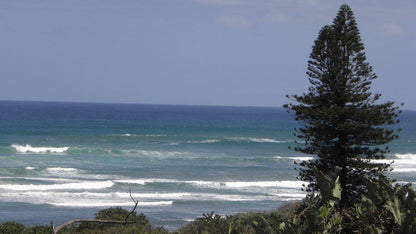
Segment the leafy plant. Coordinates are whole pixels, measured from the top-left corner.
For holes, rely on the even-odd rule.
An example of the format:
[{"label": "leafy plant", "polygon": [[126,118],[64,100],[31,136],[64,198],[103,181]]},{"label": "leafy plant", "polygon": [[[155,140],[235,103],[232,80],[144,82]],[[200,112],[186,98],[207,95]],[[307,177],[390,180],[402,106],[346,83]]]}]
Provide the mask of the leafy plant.
[{"label": "leafy plant", "polygon": [[23,233],[24,229],[25,231],[25,226],[22,224],[12,221],[7,221],[9,222],[2,223],[0,226],[0,233],[9,234]]}]

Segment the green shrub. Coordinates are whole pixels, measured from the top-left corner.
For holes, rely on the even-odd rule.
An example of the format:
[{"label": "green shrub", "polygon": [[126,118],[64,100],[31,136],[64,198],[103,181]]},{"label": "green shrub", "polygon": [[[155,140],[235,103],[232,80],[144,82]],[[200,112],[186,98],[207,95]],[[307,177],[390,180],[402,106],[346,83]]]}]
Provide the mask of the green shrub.
[{"label": "green shrub", "polygon": [[25,226],[22,224],[12,221],[7,221],[9,222],[2,223],[0,226],[0,233],[5,234],[10,234],[23,233],[24,229],[25,231]]},{"label": "green shrub", "polygon": [[196,233],[201,234],[209,233],[228,234],[237,234],[242,233],[246,234],[267,233],[278,233],[278,230],[281,223],[288,219],[290,213],[292,214],[296,206],[295,204],[291,204],[272,212],[265,212],[261,213],[251,212],[222,217],[214,212],[203,214],[203,216],[188,224],[180,228],[176,233],[183,234],[192,234]]},{"label": "green shrub", "polygon": [[27,228],[26,229],[24,232],[24,234],[49,234],[51,233],[51,229],[50,226],[42,226],[38,225],[36,226],[35,226]]},{"label": "green shrub", "polygon": [[[130,211],[124,209],[119,207],[112,208],[106,209],[101,210],[96,213],[94,218],[98,220],[105,220],[126,221],[126,224],[109,223],[105,223],[85,222],[78,224],[72,225],[64,229],[61,233],[84,233],[82,234],[103,233],[140,233],[158,234],[167,233],[169,232],[162,227],[152,228],[151,224],[144,214],[137,215],[136,211],[130,214]],[[126,220],[127,216],[129,218]]]}]

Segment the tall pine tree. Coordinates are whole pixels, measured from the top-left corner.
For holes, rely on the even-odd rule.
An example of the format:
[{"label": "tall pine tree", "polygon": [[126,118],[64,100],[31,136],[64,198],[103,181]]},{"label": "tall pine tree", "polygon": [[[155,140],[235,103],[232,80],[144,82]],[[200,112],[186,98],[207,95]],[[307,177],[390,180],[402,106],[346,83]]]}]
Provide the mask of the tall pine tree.
[{"label": "tall pine tree", "polygon": [[390,165],[371,163],[371,159],[383,159],[385,154],[389,151],[385,144],[397,138],[397,131],[391,127],[397,122],[398,109],[393,102],[377,104],[381,94],[371,94],[370,89],[371,81],[377,78],[366,59],[358,28],[353,13],[348,5],[342,5],[332,25],[323,27],[319,33],[308,62],[308,75],[311,86],[305,94],[287,96],[294,102],[284,106],[290,113],[294,113],[296,120],[300,122],[301,127],[295,130],[295,134],[301,141],[295,149],[296,151],[317,156],[317,160],[305,161],[300,164],[300,179],[310,182],[307,191],[317,191],[318,188],[314,170],[317,169],[325,174],[337,167],[341,170],[339,177],[342,189],[341,204],[350,204],[360,197],[360,194],[367,191],[362,177],[367,177],[375,180],[380,179],[383,172],[389,169]]}]

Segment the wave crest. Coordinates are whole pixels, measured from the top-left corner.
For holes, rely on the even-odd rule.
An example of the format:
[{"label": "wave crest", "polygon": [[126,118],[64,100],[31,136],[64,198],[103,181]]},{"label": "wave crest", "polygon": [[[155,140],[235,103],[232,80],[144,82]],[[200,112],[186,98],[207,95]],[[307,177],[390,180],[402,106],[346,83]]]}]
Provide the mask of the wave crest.
[{"label": "wave crest", "polygon": [[70,147],[32,147],[31,145],[27,144],[23,146],[23,145],[12,144],[11,147],[13,147],[17,152],[22,153],[62,153],[66,152],[69,148]]},{"label": "wave crest", "polygon": [[147,179],[135,179],[115,180],[116,183],[120,183],[135,184],[144,185],[154,183],[164,183],[185,184],[189,184],[193,186],[200,187],[223,188],[229,188],[233,189],[253,187],[265,187],[265,188],[269,187],[290,188],[301,188],[305,182],[296,180],[269,181],[208,181],[194,180],[186,181],[171,179],[154,179],[151,178]]},{"label": "wave crest", "polygon": [[395,154],[394,156],[399,159],[404,160],[415,160],[416,158],[416,154],[408,153],[404,154]]},{"label": "wave crest", "polygon": [[[82,202],[77,201],[73,202],[66,202],[50,203],[50,204],[55,206],[74,207],[122,207],[131,206],[132,202],[108,202],[92,201]],[[138,202],[138,206],[146,206],[144,207],[151,206],[169,206],[173,204],[173,201],[157,201],[155,202]]]},{"label": "wave crest", "polygon": [[0,189],[3,189],[15,191],[36,191],[59,190],[75,190],[92,189],[92,190],[108,188],[113,186],[115,182],[109,181],[90,181],[86,182],[73,183],[55,184],[42,185],[26,184],[0,184]]},{"label": "wave crest", "polygon": [[232,141],[243,141],[247,142],[262,143],[286,143],[290,141],[281,141],[268,138],[264,138],[246,137],[232,137],[228,138],[225,138]]},{"label": "wave crest", "polygon": [[278,155],[273,157],[276,159],[280,159],[293,160],[298,161],[309,160],[313,160],[314,158],[315,157],[305,156],[298,156],[290,157],[280,156]]}]

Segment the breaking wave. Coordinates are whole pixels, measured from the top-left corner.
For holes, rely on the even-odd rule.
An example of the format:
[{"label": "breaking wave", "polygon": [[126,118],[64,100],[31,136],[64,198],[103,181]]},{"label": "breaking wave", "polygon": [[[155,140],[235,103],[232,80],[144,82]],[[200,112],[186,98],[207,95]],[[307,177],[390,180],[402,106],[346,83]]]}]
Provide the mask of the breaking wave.
[{"label": "breaking wave", "polygon": [[31,184],[0,184],[0,189],[3,189],[15,191],[36,191],[59,190],[80,190],[89,189],[94,190],[108,188],[112,187],[115,183],[112,181],[88,181],[86,182],[67,183],[59,184],[43,184],[39,185]]},{"label": "breaking wave", "polygon": [[291,157],[279,156],[278,155],[273,157],[276,159],[292,160],[298,161],[307,160],[313,160],[314,158],[315,157],[302,156],[304,157],[300,156]]},{"label": "breaking wave", "polygon": [[406,153],[408,154],[396,154],[394,155],[397,159],[402,160],[416,160],[416,154]]},{"label": "breaking wave", "polygon": [[[72,202],[55,202],[47,203],[55,206],[74,207],[121,207],[132,206],[132,202],[116,202],[96,201],[89,201],[83,202],[76,201]],[[138,202],[138,206],[142,206],[146,207],[151,206],[169,206],[173,204],[173,201],[157,201],[155,202]]]},{"label": "breaking wave", "polygon": [[121,183],[134,184],[145,185],[155,183],[166,183],[183,184],[187,184],[198,187],[224,188],[241,188],[258,187],[262,187],[267,188],[267,187],[290,188],[301,188],[303,183],[305,182],[292,180],[274,181],[210,181],[194,180],[186,181],[171,179],[154,179],[148,178],[150,179],[133,179],[119,180],[115,180],[116,183]]},{"label": "breaking wave", "polygon": [[11,147],[12,147],[19,153],[62,153],[66,152],[69,148],[70,147],[33,147],[30,145],[29,144],[23,145],[12,144]]},{"label": "breaking wave", "polygon": [[133,203],[128,201],[131,196],[139,200],[138,206],[167,206],[171,205],[176,201],[226,201],[235,202],[258,201],[280,201],[299,200],[306,195],[303,193],[274,193],[258,195],[223,194],[211,193],[159,193],[155,192],[145,193],[132,193],[134,194],[116,192],[104,193],[86,192],[34,191],[14,191],[14,192],[1,193],[1,198],[7,201],[20,202],[26,202],[34,204],[48,204],[56,206],[77,207],[131,206]]},{"label": "breaking wave", "polygon": [[55,167],[51,168],[46,168],[45,171],[49,173],[73,173],[78,172],[78,169],[74,168],[66,168],[58,167]]},{"label": "breaking wave", "polygon": [[218,139],[207,139],[209,140],[194,141],[189,141],[186,143],[191,144],[208,144],[217,143],[221,141]]},{"label": "breaking wave", "polygon": [[392,158],[387,159],[371,160],[371,162],[376,163],[391,164],[391,165],[393,169],[392,173],[407,173],[416,172],[416,154],[406,153],[408,154],[394,154]]},{"label": "breaking wave", "polygon": [[268,138],[264,138],[246,137],[228,137],[230,138],[225,138],[225,139],[233,141],[242,141],[246,142],[263,143],[286,143],[290,141],[281,141],[273,139]]}]

